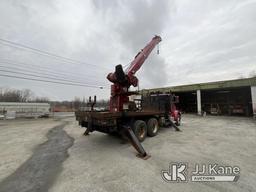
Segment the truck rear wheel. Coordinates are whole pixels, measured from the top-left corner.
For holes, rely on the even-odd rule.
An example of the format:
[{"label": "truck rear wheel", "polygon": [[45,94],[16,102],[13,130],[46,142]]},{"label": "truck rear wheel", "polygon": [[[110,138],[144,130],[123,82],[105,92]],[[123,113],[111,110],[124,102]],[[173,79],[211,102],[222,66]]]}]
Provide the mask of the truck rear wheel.
[{"label": "truck rear wheel", "polygon": [[159,128],[159,123],[157,119],[155,118],[150,118],[147,123],[147,132],[148,136],[152,137],[157,135]]},{"label": "truck rear wheel", "polygon": [[136,120],[134,123],[133,127],[133,131],[135,135],[138,139],[140,142],[144,141],[147,135],[147,126],[145,122],[141,120]]}]

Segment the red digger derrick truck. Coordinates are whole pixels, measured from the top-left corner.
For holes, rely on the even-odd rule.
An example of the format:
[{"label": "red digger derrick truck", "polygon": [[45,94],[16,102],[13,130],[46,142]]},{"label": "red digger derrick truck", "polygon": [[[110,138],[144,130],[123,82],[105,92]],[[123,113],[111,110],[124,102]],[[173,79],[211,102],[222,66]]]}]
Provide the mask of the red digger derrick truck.
[{"label": "red digger derrick truck", "polygon": [[90,96],[88,104],[90,110],[78,110],[75,114],[80,126],[87,128],[84,135],[88,135],[90,132],[97,131],[109,134],[118,132],[123,138],[128,140],[138,152],[137,156],[146,159],[150,157],[145,151],[140,142],[141,142],[148,136],[152,137],[158,134],[159,127],[174,127],[177,132],[181,130],[176,126],[180,125],[181,113],[177,110],[175,105],[178,101],[178,97],[170,93],[150,93],[142,95],[141,99],[136,100],[131,100],[131,95],[138,95],[139,92],[129,90],[130,86],[137,87],[138,85],[138,80],[135,74],[140,68],[155,47],[161,40],[161,36],[155,36],[135,57],[128,68],[124,72],[122,65],[117,65],[114,72],[107,75],[108,80],[113,83],[111,86],[111,94],[109,107],[109,111],[98,111],[94,109],[96,102],[96,96],[94,96],[93,102]]}]

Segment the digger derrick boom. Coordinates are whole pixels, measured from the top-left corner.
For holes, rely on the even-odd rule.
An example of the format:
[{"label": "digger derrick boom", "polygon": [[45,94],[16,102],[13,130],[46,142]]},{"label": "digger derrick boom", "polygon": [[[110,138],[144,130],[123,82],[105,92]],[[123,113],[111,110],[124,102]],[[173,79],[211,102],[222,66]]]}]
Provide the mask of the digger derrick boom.
[{"label": "digger derrick boom", "polygon": [[113,73],[109,73],[107,77],[108,80],[113,83],[111,86],[110,108],[110,112],[121,112],[123,109],[123,105],[128,102],[129,102],[129,100],[128,96],[132,94],[128,90],[131,85],[135,87],[137,87],[138,83],[138,80],[135,74],[141,67],[149,55],[155,47],[161,40],[161,36],[154,36],[150,42],[136,55],[134,59],[131,63],[129,67],[124,71],[122,65],[118,64],[115,68],[115,72]]},{"label": "digger derrick boom", "polygon": [[138,71],[145,61],[157,44],[161,41],[161,37],[159,36],[155,36],[135,57],[133,61],[132,61],[130,65],[125,71],[125,72],[129,78],[130,77],[136,73]]}]

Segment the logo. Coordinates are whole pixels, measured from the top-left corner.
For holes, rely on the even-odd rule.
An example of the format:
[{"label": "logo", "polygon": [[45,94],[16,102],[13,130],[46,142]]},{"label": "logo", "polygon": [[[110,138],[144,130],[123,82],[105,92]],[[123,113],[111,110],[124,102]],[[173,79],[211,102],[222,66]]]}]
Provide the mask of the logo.
[{"label": "logo", "polygon": [[187,164],[181,163],[173,163],[169,165],[169,170],[162,170],[162,174],[161,174],[163,179],[167,182],[186,182],[187,180]]},{"label": "logo", "polygon": [[164,181],[169,182],[186,182],[190,179],[191,182],[236,182],[239,178],[240,172],[240,168],[237,166],[223,166],[216,164],[195,164],[194,169],[189,172],[188,169],[188,164],[186,163],[170,163],[169,168],[168,170],[162,170],[161,175]]}]

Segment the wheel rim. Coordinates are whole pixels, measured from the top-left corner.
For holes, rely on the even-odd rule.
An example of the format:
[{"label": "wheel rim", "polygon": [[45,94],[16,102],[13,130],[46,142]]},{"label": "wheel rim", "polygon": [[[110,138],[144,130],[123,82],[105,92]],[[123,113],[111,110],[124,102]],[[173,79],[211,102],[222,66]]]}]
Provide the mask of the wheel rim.
[{"label": "wheel rim", "polygon": [[158,127],[157,123],[154,123],[153,128],[153,133],[156,133],[158,129]]},{"label": "wheel rim", "polygon": [[141,139],[144,138],[145,134],[145,130],[143,126],[140,126],[139,131],[139,136]]}]

